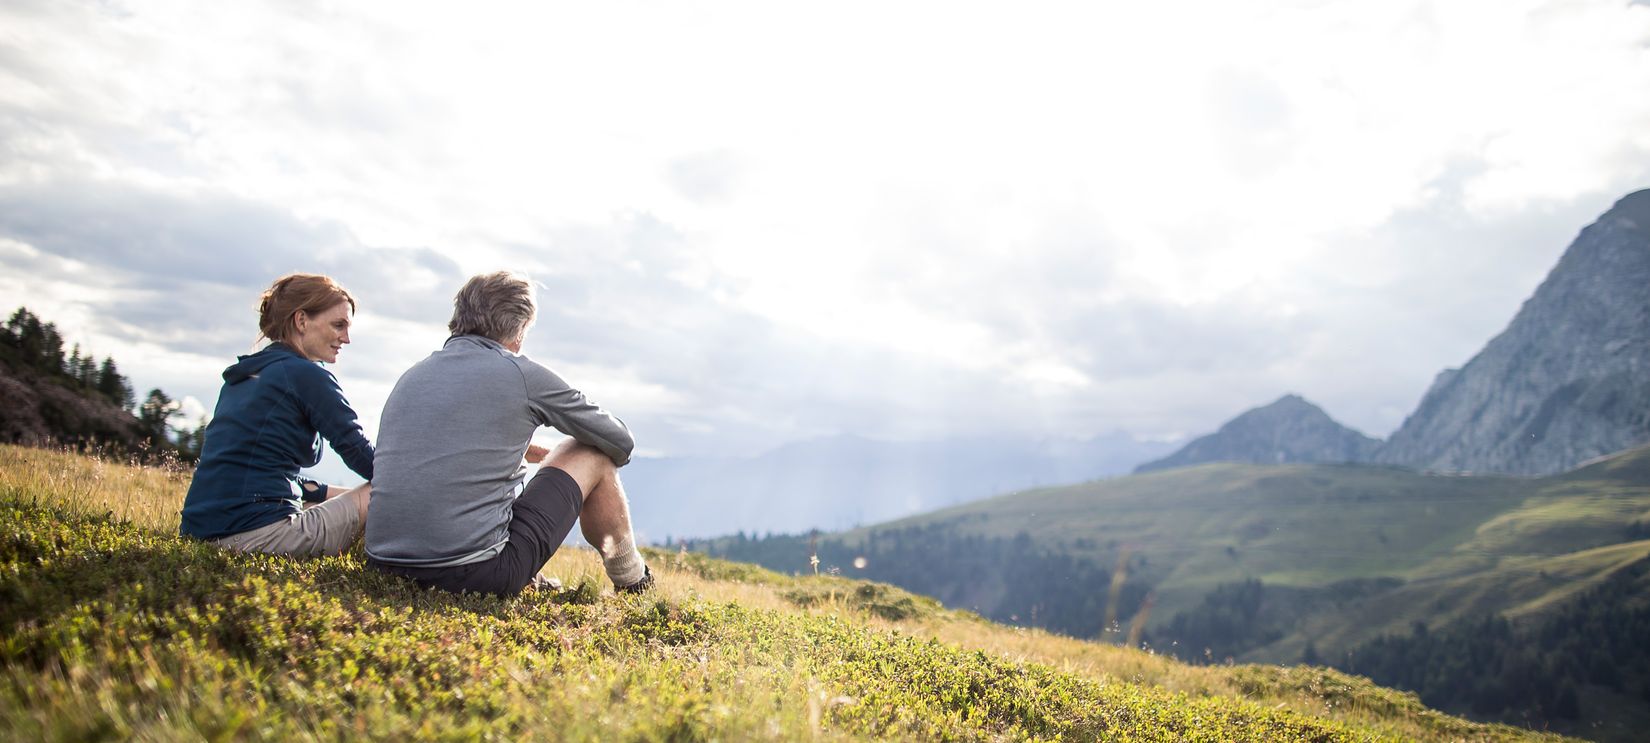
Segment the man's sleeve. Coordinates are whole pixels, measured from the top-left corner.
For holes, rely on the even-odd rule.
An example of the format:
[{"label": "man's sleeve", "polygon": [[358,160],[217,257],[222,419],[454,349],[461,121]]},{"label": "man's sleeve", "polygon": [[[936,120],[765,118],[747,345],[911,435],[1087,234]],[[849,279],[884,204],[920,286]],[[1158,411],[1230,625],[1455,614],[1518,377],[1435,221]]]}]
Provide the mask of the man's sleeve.
[{"label": "man's sleeve", "polygon": [[528,403],[538,424],[552,427],[582,443],[599,449],[618,466],[627,464],[634,448],[634,440],[627,426],[618,418],[603,410],[547,368],[528,358],[519,356],[514,359],[522,372],[527,386]]},{"label": "man's sleeve", "polygon": [[328,371],[316,366],[296,375],[297,397],[311,423],[352,471],[370,482],[373,475],[374,447],[364,434],[356,413],[345,398],[336,378]]}]

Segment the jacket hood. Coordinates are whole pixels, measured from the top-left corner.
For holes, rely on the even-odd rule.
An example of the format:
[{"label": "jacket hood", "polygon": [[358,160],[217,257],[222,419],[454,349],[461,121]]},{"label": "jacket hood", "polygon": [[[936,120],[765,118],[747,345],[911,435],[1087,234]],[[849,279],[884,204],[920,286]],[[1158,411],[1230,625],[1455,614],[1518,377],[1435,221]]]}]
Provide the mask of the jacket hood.
[{"label": "jacket hood", "polygon": [[225,369],[222,376],[227,383],[233,384],[254,376],[271,364],[294,357],[300,358],[295,350],[281,342],[274,342],[254,354],[239,356],[237,362]]}]

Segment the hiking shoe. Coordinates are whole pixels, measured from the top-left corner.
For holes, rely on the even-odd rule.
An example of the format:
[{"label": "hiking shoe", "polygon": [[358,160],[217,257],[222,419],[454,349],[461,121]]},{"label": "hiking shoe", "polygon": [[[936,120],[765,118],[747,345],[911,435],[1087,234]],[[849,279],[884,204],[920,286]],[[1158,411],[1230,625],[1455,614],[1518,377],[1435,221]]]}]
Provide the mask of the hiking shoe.
[{"label": "hiking shoe", "polygon": [[527,589],[536,591],[557,592],[562,591],[563,585],[559,578],[551,576],[546,576],[535,574],[531,582],[528,584]]},{"label": "hiking shoe", "polygon": [[615,591],[619,593],[626,593],[637,594],[645,592],[652,588],[654,584],[654,578],[649,567],[644,566],[644,576],[634,583],[626,586],[615,586]]}]

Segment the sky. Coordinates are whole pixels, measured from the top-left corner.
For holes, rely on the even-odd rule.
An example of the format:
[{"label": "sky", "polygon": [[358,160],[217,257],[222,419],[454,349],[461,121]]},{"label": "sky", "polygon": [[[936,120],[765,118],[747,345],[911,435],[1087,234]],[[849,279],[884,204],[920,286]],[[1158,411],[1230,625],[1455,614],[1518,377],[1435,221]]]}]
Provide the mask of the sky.
[{"label": "sky", "polygon": [[1242,411],[1297,392],[1363,433],[1383,438],[1404,420],[1439,370],[1464,363],[1509,321],[1577,233],[1624,194],[1650,186],[1650,5],[1624,0],[1298,0],[1147,3],[751,3],[93,2],[10,0],[0,7],[0,305],[29,307],[97,356],[112,355],[139,389],[164,388],[198,418],[215,404],[221,368],[254,348],[258,293],[287,271],[331,273],[359,299],[353,340],[332,368],[371,434],[396,377],[443,342],[454,290],[472,273],[513,268],[539,281],[540,317],[524,348],[632,426],[644,456],[736,456],[839,433],[896,441],[986,436],[1084,438],[1119,431],[1157,440],[1205,434]]}]

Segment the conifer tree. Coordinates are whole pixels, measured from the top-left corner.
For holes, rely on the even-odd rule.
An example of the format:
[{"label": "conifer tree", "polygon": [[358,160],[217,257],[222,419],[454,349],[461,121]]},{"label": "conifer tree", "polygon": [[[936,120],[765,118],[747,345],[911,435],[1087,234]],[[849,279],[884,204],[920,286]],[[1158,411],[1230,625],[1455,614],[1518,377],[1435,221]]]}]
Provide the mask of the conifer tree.
[{"label": "conifer tree", "polygon": [[14,342],[19,337],[26,318],[29,314],[25,307],[19,307],[10,317],[7,321],[4,327],[6,340]]},{"label": "conifer tree", "polygon": [[36,362],[39,369],[46,372],[61,374],[64,365],[63,338],[61,334],[53,323],[45,323],[41,325],[40,346],[40,351]]},{"label": "conifer tree", "polygon": [[111,357],[105,356],[99,368],[94,386],[96,390],[107,398],[114,404],[121,405],[123,401],[122,396],[122,380]]},{"label": "conifer tree", "polygon": [[203,451],[208,422],[204,414],[198,421],[195,428],[183,427],[177,428],[177,444],[180,460],[191,463],[198,462]]},{"label": "conifer tree", "polygon": [[119,406],[123,409],[130,410],[136,402],[131,385],[119,372],[115,363],[111,358],[106,356],[98,370],[95,384],[95,388],[113,403]]},{"label": "conifer tree", "polygon": [[19,307],[8,319],[5,326],[5,334],[8,341],[13,347],[21,350],[23,346],[23,340],[33,318],[32,314],[24,307]]},{"label": "conifer tree", "polygon": [[8,324],[15,341],[15,346],[19,351],[22,362],[30,367],[39,367],[42,356],[45,343],[45,330],[38,318],[24,308],[19,308]]},{"label": "conifer tree", "polygon": [[139,410],[138,417],[147,438],[155,447],[163,447],[171,443],[168,434],[168,421],[181,406],[158,388],[150,390]]}]

